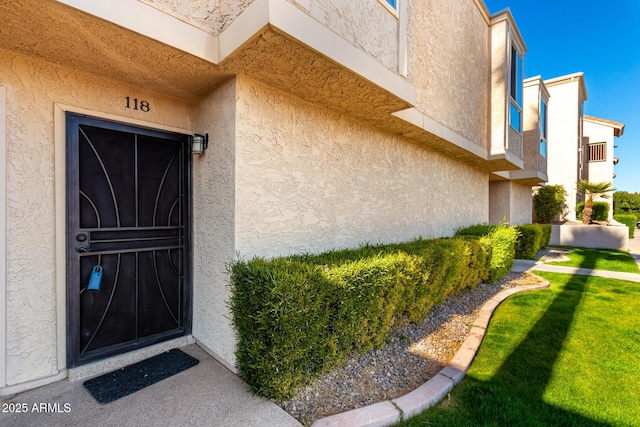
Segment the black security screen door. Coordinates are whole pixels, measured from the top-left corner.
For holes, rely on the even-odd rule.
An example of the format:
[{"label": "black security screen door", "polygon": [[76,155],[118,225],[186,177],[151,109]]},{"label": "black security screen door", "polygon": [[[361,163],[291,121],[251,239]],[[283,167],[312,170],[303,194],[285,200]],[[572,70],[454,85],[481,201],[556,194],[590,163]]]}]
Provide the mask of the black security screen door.
[{"label": "black security screen door", "polygon": [[[187,334],[190,328],[190,231],[190,162],[188,136],[136,127],[67,113],[67,269],[67,303],[68,363],[71,367]],[[94,274],[100,270],[102,274],[101,280]]]}]

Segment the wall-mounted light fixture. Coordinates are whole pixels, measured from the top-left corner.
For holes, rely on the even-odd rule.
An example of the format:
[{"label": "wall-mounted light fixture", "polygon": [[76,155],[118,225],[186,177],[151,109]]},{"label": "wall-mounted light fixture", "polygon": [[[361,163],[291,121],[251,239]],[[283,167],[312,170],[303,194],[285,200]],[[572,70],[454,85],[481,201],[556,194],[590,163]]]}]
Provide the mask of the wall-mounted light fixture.
[{"label": "wall-mounted light fixture", "polygon": [[208,133],[204,134],[205,135],[199,134],[194,134],[192,137],[192,154],[202,154],[208,146]]}]

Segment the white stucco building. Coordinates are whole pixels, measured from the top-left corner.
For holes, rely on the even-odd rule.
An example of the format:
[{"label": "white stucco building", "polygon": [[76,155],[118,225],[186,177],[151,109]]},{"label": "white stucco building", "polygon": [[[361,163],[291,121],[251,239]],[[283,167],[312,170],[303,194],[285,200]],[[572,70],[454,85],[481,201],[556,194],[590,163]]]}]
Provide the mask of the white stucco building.
[{"label": "white stucco building", "polygon": [[[619,160],[614,155],[614,137],[620,137],[624,131],[624,124],[583,114],[584,103],[587,99],[587,94],[584,73],[579,72],[543,81],[550,95],[548,103],[548,137],[547,141],[548,163],[548,185],[563,185],[567,192],[565,218],[572,221],[576,220],[576,204],[584,199],[584,195],[577,191],[577,184],[582,180],[593,182],[614,181],[613,165]],[[612,219],[613,209],[609,210],[609,219]],[[612,204],[612,198],[602,200]]]},{"label": "white stucco building", "polygon": [[[481,0],[384,1],[239,0],[235,1],[119,0],[98,3],[81,0],[18,2],[0,0],[0,216],[3,226],[0,244],[5,254],[0,266],[0,395],[7,395],[64,378],[107,370],[183,343],[196,342],[233,370],[235,339],[227,308],[228,266],[237,257],[272,256],[449,235],[458,227],[505,218],[513,223],[531,222],[531,186],[545,179],[537,142],[530,151],[523,134],[527,127],[521,68],[526,48],[509,10],[491,16]],[[203,154],[190,154],[194,135],[208,135],[208,147]],[[104,270],[100,290],[92,293],[86,286],[96,266]]]},{"label": "white stucco building", "polygon": [[[621,123],[588,115],[583,115],[583,154],[585,158],[583,162],[586,166],[586,179],[591,182],[611,182],[615,183],[614,165],[618,163],[619,159],[614,156],[614,149],[616,142],[616,138],[621,137],[624,132],[625,125]],[[600,198],[599,201],[603,201],[609,203],[610,207],[609,212],[609,220],[613,220],[613,192],[609,192],[606,198]]]}]

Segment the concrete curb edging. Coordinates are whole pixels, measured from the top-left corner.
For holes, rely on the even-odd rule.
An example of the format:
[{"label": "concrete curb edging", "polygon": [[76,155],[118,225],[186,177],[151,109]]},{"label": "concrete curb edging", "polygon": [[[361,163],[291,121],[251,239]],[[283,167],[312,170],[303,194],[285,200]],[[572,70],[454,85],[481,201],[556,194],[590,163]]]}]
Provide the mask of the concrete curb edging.
[{"label": "concrete curb edging", "polygon": [[418,414],[437,403],[447,395],[464,377],[479,348],[492,315],[498,305],[510,296],[521,292],[548,288],[550,283],[538,276],[533,275],[543,282],[541,284],[507,289],[497,293],[483,305],[466,339],[450,363],[431,379],[413,391],[401,397],[319,419],[313,423],[311,427],[382,427],[391,426]]}]

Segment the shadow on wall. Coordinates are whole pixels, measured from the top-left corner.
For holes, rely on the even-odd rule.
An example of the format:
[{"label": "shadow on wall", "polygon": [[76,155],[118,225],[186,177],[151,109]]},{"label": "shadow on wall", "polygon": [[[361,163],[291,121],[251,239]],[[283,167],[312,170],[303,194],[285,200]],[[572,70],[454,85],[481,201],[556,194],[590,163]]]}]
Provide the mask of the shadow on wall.
[{"label": "shadow on wall", "polygon": [[628,228],[625,226],[609,225],[605,226],[595,225],[586,225],[577,224],[565,224],[561,225],[553,224],[550,242],[549,244],[553,246],[568,246],[602,249],[624,250],[628,250]]}]

